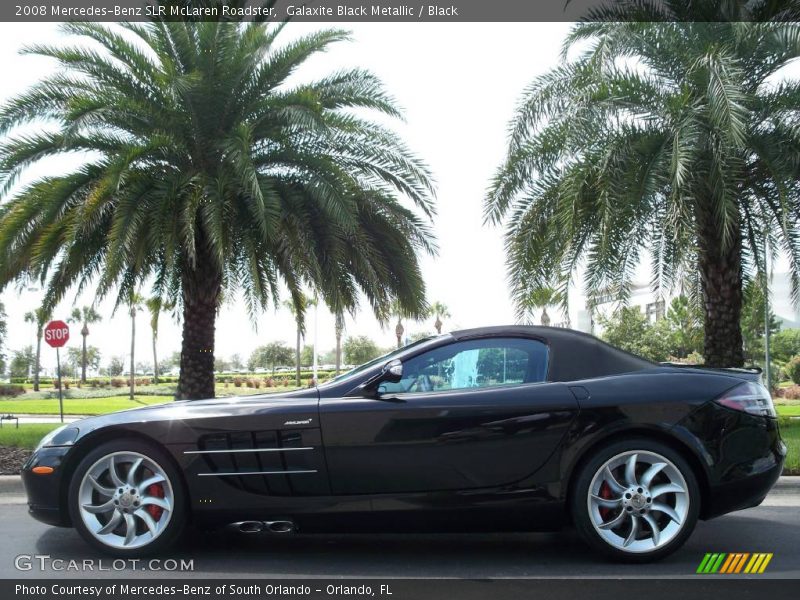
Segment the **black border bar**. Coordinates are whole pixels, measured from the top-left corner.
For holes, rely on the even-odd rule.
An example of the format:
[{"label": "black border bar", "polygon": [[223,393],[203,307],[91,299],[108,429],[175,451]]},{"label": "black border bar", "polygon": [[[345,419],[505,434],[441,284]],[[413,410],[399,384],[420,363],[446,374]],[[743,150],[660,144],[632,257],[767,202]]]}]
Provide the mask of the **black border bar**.
[{"label": "black border bar", "polygon": [[282,22],[288,20],[307,22],[557,22],[609,20],[686,22],[707,21],[759,21],[763,20],[800,21],[800,0],[1,0],[0,5],[0,22],[57,22],[74,20],[107,22],[160,20],[173,21],[220,21],[229,20]]},{"label": "black border bar", "polygon": [[716,598],[723,597],[727,600],[750,599],[767,596],[772,600],[795,598],[798,582],[790,579],[699,577],[684,579],[498,579],[473,580],[453,579],[237,579],[196,579],[187,577],[182,579],[123,579],[1,580],[0,595],[4,600],[151,600],[157,599],[194,600],[264,600],[269,599],[292,600],[414,600],[430,598],[467,600],[536,598],[550,600],[575,600],[581,598],[603,600],[636,597],[654,600],[679,598],[683,600]]}]

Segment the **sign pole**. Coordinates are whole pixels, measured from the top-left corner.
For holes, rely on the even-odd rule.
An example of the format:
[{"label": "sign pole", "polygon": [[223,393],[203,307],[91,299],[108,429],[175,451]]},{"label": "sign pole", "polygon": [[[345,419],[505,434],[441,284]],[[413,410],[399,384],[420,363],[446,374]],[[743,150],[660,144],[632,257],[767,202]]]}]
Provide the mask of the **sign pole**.
[{"label": "sign pole", "polygon": [[53,320],[44,327],[44,340],[47,344],[56,349],[57,359],[57,373],[59,396],[60,419],[62,423],[64,422],[63,399],[63,390],[60,363],[60,353],[59,348],[65,345],[69,338],[69,327],[64,321],[58,320]]},{"label": "sign pole", "polygon": [[59,397],[60,419],[61,423],[65,422],[64,421],[63,402],[63,389],[61,377],[60,358],[60,354],[59,349],[60,348],[56,347],[57,357],[57,373],[58,379]]}]

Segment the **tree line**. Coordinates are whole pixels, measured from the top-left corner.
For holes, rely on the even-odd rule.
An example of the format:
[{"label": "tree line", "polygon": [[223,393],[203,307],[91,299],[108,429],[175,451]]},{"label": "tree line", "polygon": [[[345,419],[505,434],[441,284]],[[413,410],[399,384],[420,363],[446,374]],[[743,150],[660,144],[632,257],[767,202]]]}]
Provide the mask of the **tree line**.
[{"label": "tree line", "polygon": [[[62,374],[86,384],[88,371],[104,376],[117,377],[123,374],[152,374],[154,384],[158,384],[160,375],[180,365],[180,352],[174,352],[160,360],[156,351],[159,317],[162,311],[168,308],[152,300],[144,301],[140,297],[128,308],[132,323],[131,348],[135,342],[135,318],[144,305],[149,311],[153,347],[152,362],[131,360],[126,366],[124,356],[113,356],[101,367],[101,350],[87,342],[90,332],[89,324],[93,326],[102,321],[102,317],[91,305],[73,309],[68,321],[80,327],[81,347],[67,347],[62,366]],[[300,351],[296,354],[284,342],[274,341],[253,350],[246,362],[237,353],[229,357],[215,356],[214,372],[232,372],[246,370],[269,369],[274,373],[276,368],[295,364],[297,376],[296,385],[300,386],[300,369],[311,367],[314,361],[314,346],[300,345],[305,335],[305,319],[298,323],[298,347]],[[40,362],[43,328],[52,317],[41,309],[26,313],[24,319],[35,326],[37,347],[29,346],[12,350],[7,364],[4,350],[7,330],[5,308],[0,302],[0,373],[7,373],[13,379],[32,379],[35,392],[39,389]],[[333,365],[335,374],[339,374],[342,364],[359,365],[394,349],[381,347],[368,336],[353,336],[345,338],[343,346],[344,322],[336,319],[336,347],[326,352],[318,352],[318,363]],[[433,327],[440,334],[444,319],[450,317],[450,311],[443,302],[435,301],[425,313],[426,318],[434,318]],[[433,334],[417,333],[412,339]],[[398,338],[398,345],[404,341]],[[307,298],[309,304],[314,301]],[[291,311],[296,320],[295,312]]]}]

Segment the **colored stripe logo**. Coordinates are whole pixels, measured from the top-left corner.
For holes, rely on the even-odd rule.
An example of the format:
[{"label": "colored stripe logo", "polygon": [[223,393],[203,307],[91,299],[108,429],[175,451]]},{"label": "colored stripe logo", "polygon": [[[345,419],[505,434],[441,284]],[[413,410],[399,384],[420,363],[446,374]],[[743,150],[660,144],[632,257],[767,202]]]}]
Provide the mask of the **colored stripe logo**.
[{"label": "colored stripe logo", "polygon": [[767,566],[773,557],[773,553],[706,553],[696,571],[699,574],[760,574],[765,572]]}]

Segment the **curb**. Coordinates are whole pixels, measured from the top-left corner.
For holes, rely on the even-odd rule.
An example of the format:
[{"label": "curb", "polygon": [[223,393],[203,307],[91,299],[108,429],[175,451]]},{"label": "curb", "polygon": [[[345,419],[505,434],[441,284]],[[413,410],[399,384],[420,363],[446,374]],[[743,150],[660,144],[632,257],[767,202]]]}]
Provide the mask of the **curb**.
[{"label": "curb", "polygon": [[24,494],[24,488],[22,482],[21,477],[17,475],[9,475],[5,476],[0,476],[0,494],[5,495],[11,495]]},{"label": "curb", "polygon": [[772,489],[771,493],[800,493],[800,476],[781,476]]},{"label": "curb", "polygon": [[[59,419],[60,417],[60,413],[13,413],[14,417],[27,418],[52,418]],[[65,420],[67,418],[74,418],[78,419],[82,418],[86,418],[94,415],[88,415],[70,414],[64,413]]]}]

